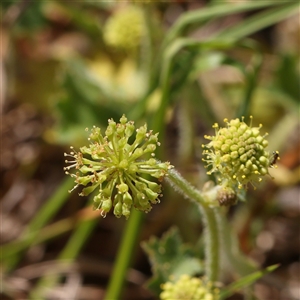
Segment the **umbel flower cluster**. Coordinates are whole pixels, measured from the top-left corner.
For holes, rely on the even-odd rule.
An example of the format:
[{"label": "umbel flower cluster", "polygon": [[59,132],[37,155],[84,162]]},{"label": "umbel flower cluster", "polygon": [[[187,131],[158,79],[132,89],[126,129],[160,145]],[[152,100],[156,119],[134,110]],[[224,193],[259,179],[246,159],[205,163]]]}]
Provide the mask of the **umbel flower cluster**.
[{"label": "umbel flower cluster", "polygon": [[[132,207],[142,211],[147,212],[151,210],[151,204],[157,203],[161,194],[161,184],[151,181],[145,176],[158,178],[160,182],[171,166],[169,162],[162,163],[157,161],[154,157],[154,152],[159,144],[157,134],[153,134],[152,131],[147,131],[147,126],[145,125],[135,130],[134,122],[127,122],[127,118],[123,115],[118,124],[112,119],[108,121],[108,126],[103,137],[100,128],[94,126],[91,131],[89,139],[90,144],[81,148],[78,153],[71,147],[71,153],[64,156],[72,158],[70,161],[66,160],[70,165],[64,168],[66,173],[75,178],[76,185],[70,192],[80,185],[85,186],[80,194],[82,196],[88,195],[97,189],[97,193],[94,197],[94,209],[100,209],[103,217],[114,207],[113,211],[116,217],[124,216],[128,219]],[[132,143],[129,142],[134,134],[136,131],[136,136]],[[75,174],[69,173],[72,168],[77,170]]]},{"label": "umbel flower cluster", "polygon": [[215,132],[215,136],[204,136],[211,142],[201,147],[205,148],[203,161],[205,161],[209,169],[208,174],[217,173],[222,186],[246,188],[248,183],[252,184],[255,188],[255,184],[261,181],[263,176],[269,174],[268,168],[274,166],[278,157],[278,152],[271,154],[265,149],[268,145],[268,141],[264,138],[268,135],[260,135],[260,130],[262,126],[256,127],[252,127],[252,115],[251,118],[250,127],[244,122],[244,118],[240,119],[236,119],[229,121],[226,118],[224,121],[228,127],[220,128],[218,124],[214,124]]},{"label": "umbel flower cluster", "polygon": [[195,277],[191,277],[188,275],[181,275],[177,282],[173,282],[169,281],[161,285],[162,291],[160,295],[160,300],[173,300],[177,299],[192,300],[215,300],[219,299],[219,289],[213,287],[212,283],[208,282],[204,282],[202,279]]}]

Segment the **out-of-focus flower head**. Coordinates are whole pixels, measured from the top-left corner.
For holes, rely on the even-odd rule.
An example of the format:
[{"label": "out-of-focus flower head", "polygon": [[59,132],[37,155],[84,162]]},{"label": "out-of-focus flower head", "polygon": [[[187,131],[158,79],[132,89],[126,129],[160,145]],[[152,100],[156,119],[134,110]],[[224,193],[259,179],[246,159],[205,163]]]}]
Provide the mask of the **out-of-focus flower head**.
[{"label": "out-of-focus flower head", "polygon": [[145,23],[143,13],[139,7],[131,5],[126,5],[115,12],[107,21],[103,30],[103,37],[106,44],[115,48],[118,49],[129,51],[129,52],[135,50],[141,43],[142,37],[146,34]]}]

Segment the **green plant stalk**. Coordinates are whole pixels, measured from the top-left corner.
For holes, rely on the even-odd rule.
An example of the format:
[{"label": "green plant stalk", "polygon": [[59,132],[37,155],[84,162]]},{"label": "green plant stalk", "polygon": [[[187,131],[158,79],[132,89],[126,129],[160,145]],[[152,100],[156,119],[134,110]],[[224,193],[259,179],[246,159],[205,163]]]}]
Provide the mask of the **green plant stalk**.
[{"label": "green plant stalk", "polygon": [[143,220],[144,214],[134,209],[126,225],[125,231],[122,237],[121,244],[118,250],[118,254],[114,266],[107,290],[105,295],[104,300],[121,299],[120,296],[122,292],[124,284],[124,280],[126,276],[132,257],[134,257],[133,253],[133,249],[137,242],[139,234]]},{"label": "green plant stalk", "polygon": [[[40,229],[50,220],[65,202],[68,199],[69,195],[66,191],[70,189],[73,185],[73,178],[68,178],[63,181],[55,192],[47,201],[42,207],[39,211],[37,215],[32,220],[28,226],[24,235],[31,237],[21,242],[23,243],[22,249],[25,249],[29,247],[33,244],[35,239],[38,234]],[[14,255],[7,259],[5,265],[6,271],[13,269],[17,264],[21,258],[22,253],[20,248],[20,251],[14,252]]]},{"label": "green plant stalk", "polygon": [[202,215],[205,226],[205,252],[206,256],[205,261],[205,273],[209,280],[213,282],[218,280],[219,276],[220,250],[220,244],[219,240],[220,238],[214,211],[219,209],[217,208],[210,208],[207,204],[200,191],[197,190],[193,187],[175,170],[171,169],[168,173],[166,180],[177,192],[181,194],[186,198],[190,199],[194,201],[198,204],[200,211]]},{"label": "green plant stalk", "polygon": [[259,2],[254,2],[237,5],[230,5],[230,11],[228,11],[229,6],[228,4],[220,5],[215,6],[188,12],[182,15],[169,31],[164,41],[163,46],[163,50],[171,42],[176,38],[181,35],[186,28],[193,24],[199,24],[204,21],[209,20],[220,17],[230,14],[242,13],[251,10],[258,9],[270,6],[282,5],[281,1],[276,2],[272,1],[263,1]]},{"label": "green plant stalk", "polygon": [[[96,225],[99,221],[99,219],[91,219],[87,221],[82,221],[80,225],[76,229],[68,241],[68,242],[57,258],[57,260],[62,262],[64,264],[71,264],[78,255],[81,249],[90,235],[90,234]],[[57,284],[62,276],[55,274],[53,275],[45,276],[41,278],[38,282],[36,286],[30,294],[30,299],[34,300],[35,299],[40,299],[44,298],[45,290],[49,290]],[[88,206],[90,206],[90,200]]]},{"label": "green plant stalk", "polygon": [[256,270],[257,266],[245,256],[241,253],[239,248],[238,241],[235,235],[230,227],[230,225],[224,215],[223,211],[219,210],[215,210],[215,216],[217,223],[217,230],[219,231],[221,239],[220,240],[222,251],[226,258],[226,262],[228,266],[232,269],[238,274],[242,276],[248,275]]},{"label": "green plant stalk", "polygon": [[[285,4],[275,8],[256,14],[252,17],[245,19],[242,23],[232,27],[225,29],[222,31],[218,32],[217,37],[222,38],[231,38],[237,40],[254,33],[261,29],[272,25],[281,21],[285,19],[291,15],[299,12],[299,1],[291,1],[285,3]],[[277,4],[275,1],[273,6],[279,4],[284,4],[279,0]]]},{"label": "green plant stalk", "polygon": [[220,263],[220,235],[218,230],[214,212],[218,208],[211,208],[207,206],[203,205],[199,205],[199,208],[202,215],[205,227],[204,229],[205,237],[205,266],[206,272],[205,274],[211,282],[215,282],[219,279]]},{"label": "green plant stalk", "polygon": [[39,211],[39,212],[36,216],[30,223],[28,227],[28,231],[34,231],[38,230],[44,226],[54,215],[60,208],[68,198],[69,194],[65,191],[67,191],[72,188],[74,184],[74,180],[72,178],[68,177],[62,182],[56,191],[47,201]]}]

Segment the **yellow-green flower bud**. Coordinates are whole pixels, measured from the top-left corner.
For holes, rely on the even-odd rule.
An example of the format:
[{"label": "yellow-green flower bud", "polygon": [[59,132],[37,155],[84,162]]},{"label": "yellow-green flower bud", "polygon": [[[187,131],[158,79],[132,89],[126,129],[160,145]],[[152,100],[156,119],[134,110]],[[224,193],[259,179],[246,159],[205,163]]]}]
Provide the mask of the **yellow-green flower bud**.
[{"label": "yellow-green flower bud", "polygon": [[122,202],[117,202],[115,206],[114,207],[114,215],[118,218],[120,218],[122,215]]},{"label": "yellow-green flower bud", "polygon": [[201,300],[219,300],[219,290],[213,287],[212,283],[208,282],[196,277],[192,277],[188,275],[183,275],[175,282],[169,281],[161,285],[162,291],[160,295],[160,300]]},{"label": "yellow-green flower bud", "polygon": [[[128,218],[130,214],[130,210],[132,206],[142,211],[147,212],[151,210],[151,204],[158,203],[161,195],[161,184],[143,178],[144,174],[160,179],[167,174],[168,170],[172,167],[169,162],[157,162],[156,159],[147,157],[149,154],[154,157],[154,151],[159,144],[157,138],[157,134],[153,134],[152,131],[147,132],[147,126],[145,125],[136,130],[137,133],[134,141],[130,145],[129,140],[135,131],[134,122],[127,122],[126,116],[122,116],[119,123],[109,120],[107,128],[105,132],[106,136],[102,136],[100,128],[93,127],[89,139],[91,145],[82,147],[78,153],[71,146],[72,152],[64,155],[73,159],[65,162],[71,164],[64,168],[67,174],[75,178],[76,185],[72,190],[76,188],[80,185],[86,186],[79,195],[84,196],[88,195],[98,188],[97,194],[94,198],[94,208],[100,210],[103,217],[114,206],[114,213],[117,217],[124,216]],[[77,169],[75,174],[70,174],[69,170],[73,168]]]},{"label": "yellow-green flower bud", "polygon": [[[262,126],[257,127],[252,127],[252,115],[250,127],[244,122],[244,118],[240,119],[236,119],[229,121],[226,118],[224,121],[228,126],[220,129],[218,124],[214,124],[215,132],[215,136],[204,136],[211,141],[202,147],[205,148],[203,161],[205,161],[209,169],[208,174],[217,173],[220,182],[226,182],[226,187],[230,186],[239,188],[246,187],[248,183],[253,185],[261,181],[263,176],[268,174],[268,168],[273,166],[276,162],[272,163],[272,157],[266,149],[268,142],[265,138],[267,134],[260,136],[260,130]],[[223,199],[227,204],[235,201],[234,196],[230,201],[227,196]],[[220,203],[224,202],[221,199]]]}]

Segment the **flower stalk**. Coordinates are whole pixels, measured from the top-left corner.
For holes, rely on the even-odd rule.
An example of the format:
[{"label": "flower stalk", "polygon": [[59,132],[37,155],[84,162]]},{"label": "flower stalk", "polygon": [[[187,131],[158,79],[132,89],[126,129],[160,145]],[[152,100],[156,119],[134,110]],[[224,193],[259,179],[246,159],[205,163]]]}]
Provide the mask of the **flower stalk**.
[{"label": "flower stalk", "polygon": [[165,179],[174,189],[185,197],[196,202],[202,215],[205,228],[205,252],[206,256],[205,263],[205,273],[209,281],[213,282],[218,280],[219,274],[219,259],[220,255],[219,250],[219,239],[220,239],[214,212],[214,208],[211,207],[211,203],[215,203],[217,194],[213,193],[207,195],[194,188],[190,183],[186,180],[174,169],[170,169],[168,172],[168,176]]}]

